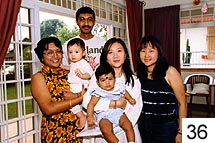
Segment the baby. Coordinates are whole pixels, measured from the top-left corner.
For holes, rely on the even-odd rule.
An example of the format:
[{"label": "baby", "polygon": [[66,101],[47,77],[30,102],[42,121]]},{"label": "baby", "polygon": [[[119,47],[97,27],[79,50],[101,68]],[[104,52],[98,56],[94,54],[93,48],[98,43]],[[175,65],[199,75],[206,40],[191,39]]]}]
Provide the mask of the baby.
[{"label": "baby", "polygon": [[[130,94],[126,91],[126,87],[124,83],[120,83],[116,84],[114,83],[116,82],[114,69],[108,64],[106,65],[101,65],[96,69],[95,74],[97,81],[98,87],[91,90],[90,95],[92,96],[89,103],[87,107],[87,123],[89,127],[95,126],[96,120],[99,124],[100,129],[104,137],[107,142],[119,142],[119,141],[113,132],[113,127],[115,127],[119,125],[126,133],[127,141],[130,143],[134,143],[135,139],[134,131],[133,128],[132,124],[124,112],[124,109],[118,108],[116,108],[117,102],[117,100],[121,97],[123,97],[128,100],[130,104],[134,105],[136,102],[134,98],[132,98]],[[111,109],[109,109],[105,111],[99,111],[95,113],[96,117],[96,119],[95,120],[94,113],[94,108],[100,98],[111,100],[115,100],[115,107]]]},{"label": "baby", "polygon": [[[89,80],[94,72],[90,65],[84,58],[86,54],[85,49],[85,44],[83,40],[79,38],[74,38],[69,41],[67,45],[67,51],[70,64],[69,66],[61,65],[61,68],[63,68],[70,71],[68,75],[68,81],[70,84],[70,89],[73,93],[77,93],[78,96],[81,91],[82,91],[82,86],[83,84],[85,88],[87,88],[89,83]],[[86,117],[82,111],[82,109],[80,105],[76,105],[70,110],[74,113],[80,118],[80,124],[79,129],[82,129],[84,126],[86,121]]]}]

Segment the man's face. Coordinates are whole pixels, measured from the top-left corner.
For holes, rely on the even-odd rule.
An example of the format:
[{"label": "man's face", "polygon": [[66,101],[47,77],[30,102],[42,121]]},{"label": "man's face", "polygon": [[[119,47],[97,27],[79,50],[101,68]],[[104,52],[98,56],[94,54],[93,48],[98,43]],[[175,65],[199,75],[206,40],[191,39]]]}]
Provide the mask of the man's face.
[{"label": "man's face", "polygon": [[77,25],[78,25],[81,32],[81,33],[86,34],[90,34],[92,30],[95,23],[95,19],[94,19],[92,14],[85,13],[87,14],[80,14],[78,18],[78,21],[76,21]]}]

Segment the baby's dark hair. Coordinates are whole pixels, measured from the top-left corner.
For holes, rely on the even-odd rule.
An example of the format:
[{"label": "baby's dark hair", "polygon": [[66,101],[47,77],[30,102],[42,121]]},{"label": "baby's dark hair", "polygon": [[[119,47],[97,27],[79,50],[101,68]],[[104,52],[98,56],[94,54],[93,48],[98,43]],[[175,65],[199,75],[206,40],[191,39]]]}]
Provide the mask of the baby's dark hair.
[{"label": "baby's dark hair", "polygon": [[79,38],[74,38],[70,40],[67,44],[67,51],[69,47],[75,45],[76,44],[81,47],[82,50],[85,51],[85,44],[83,40]]},{"label": "baby's dark hair", "polygon": [[106,75],[110,73],[112,74],[115,79],[115,72],[113,68],[108,64],[103,64],[99,65],[96,69],[95,74],[97,80],[99,80],[99,77],[105,74]]}]

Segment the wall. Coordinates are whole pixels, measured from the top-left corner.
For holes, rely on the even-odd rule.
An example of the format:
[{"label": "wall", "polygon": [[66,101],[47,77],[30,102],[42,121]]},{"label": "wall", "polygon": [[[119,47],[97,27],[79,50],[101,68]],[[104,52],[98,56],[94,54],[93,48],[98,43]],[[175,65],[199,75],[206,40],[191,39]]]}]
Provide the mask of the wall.
[{"label": "wall", "polygon": [[[164,7],[167,6],[180,4],[181,5],[188,4],[192,4],[193,1],[191,0],[143,0],[146,2],[146,6],[143,8],[148,9],[160,7]],[[201,0],[201,3],[207,2],[211,0]]]}]

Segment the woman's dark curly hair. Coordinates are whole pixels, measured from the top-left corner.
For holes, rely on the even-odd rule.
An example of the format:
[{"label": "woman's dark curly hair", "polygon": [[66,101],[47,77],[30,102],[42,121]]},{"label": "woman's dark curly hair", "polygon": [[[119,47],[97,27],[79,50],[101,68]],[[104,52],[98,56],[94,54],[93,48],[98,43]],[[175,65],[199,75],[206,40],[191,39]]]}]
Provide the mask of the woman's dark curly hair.
[{"label": "woman's dark curly hair", "polygon": [[118,43],[121,44],[125,52],[126,56],[126,58],[122,66],[122,69],[126,78],[125,84],[130,84],[131,82],[133,87],[134,85],[133,72],[131,68],[131,66],[128,50],[123,40],[119,38],[114,38],[116,37],[112,38],[106,41],[106,42],[103,49],[102,48],[102,52],[100,58],[100,64],[107,64],[107,55],[109,51],[110,46],[114,43]]},{"label": "woman's dark curly hair", "polygon": [[59,39],[55,37],[46,37],[48,38],[44,38],[40,40],[37,44],[37,46],[34,50],[41,63],[45,64],[44,63],[42,59],[43,59],[43,54],[45,50],[48,50],[48,44],[53,43],[54,43],[55,46],[62,50],[62,45]]},{"label": "woman's dark curly hair", "polygon": [[153,70],[152,75],[153,80],[158,80],[166,76],[166,72],[169,66],[169,64],[166,59],[163,55],[163,52],[160,44],[158,40],[153,36],[149,35],[150,36],[146,36],[141,39],[140,42],[138,49],[137,62],[137,76],[140,80],[147,79],[147,68],[145,64],[141,61],[140,56],[140,51],[145,48],[147,48],[147,47],[149,43],[152,47],[157,49],[158,51],[158,58],[156,62],[156,64]]}]

